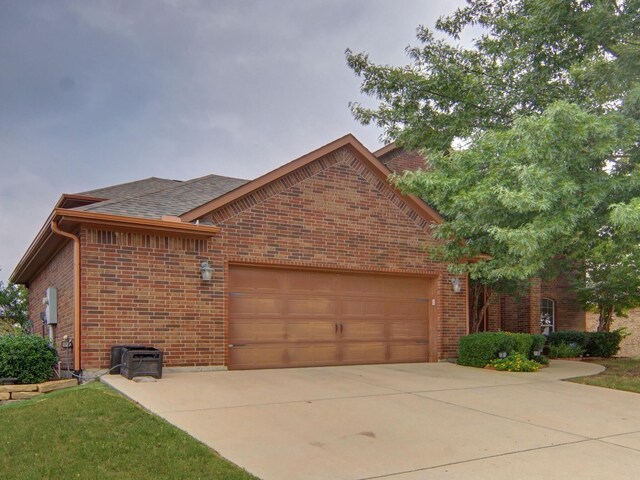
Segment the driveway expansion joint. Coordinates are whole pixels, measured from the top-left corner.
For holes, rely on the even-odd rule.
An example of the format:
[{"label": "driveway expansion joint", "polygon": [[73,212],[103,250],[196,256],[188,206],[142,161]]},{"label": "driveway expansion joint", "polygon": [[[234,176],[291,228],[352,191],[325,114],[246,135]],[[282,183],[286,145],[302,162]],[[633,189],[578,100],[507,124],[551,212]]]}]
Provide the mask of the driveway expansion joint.
[{"label": "driveway expansion joint", "polygon": [[[525,449],[473,458],[420,468],[390,473],[376,476],[361,477],[356,480],[372,480],[384,478],[394,477],[394,476],[420,472],[450,466],[465,464],[493,458],[497,458],[535,451],[555,448],[560,446],[573,445],[594,441],[593,439],[585,438],[585,439],[568,442],[561,442],[550,445]],[[612,445],[617,446],[619,445],[609,444]]]}]

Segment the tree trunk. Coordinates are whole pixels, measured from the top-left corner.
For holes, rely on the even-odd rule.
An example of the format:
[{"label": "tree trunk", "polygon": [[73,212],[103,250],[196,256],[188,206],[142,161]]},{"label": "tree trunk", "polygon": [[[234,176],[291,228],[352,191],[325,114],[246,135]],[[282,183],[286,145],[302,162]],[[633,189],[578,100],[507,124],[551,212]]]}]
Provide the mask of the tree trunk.
[{"label": "tree trunk", "polygon": [[602,332],[609,332],[611,327],[613,312],[613,306],[609,305],[599,304],[599,319],[598,324],[597,331]]},{"label": "tree trunk", "polygon": [[494,290],[477,283],[473,285],[473,304],[471,307],[471,318],[472,320],[470,328],[470,333],[479,333],[481,325],[486,324],[486,320],[489,306],[493,296]]}]

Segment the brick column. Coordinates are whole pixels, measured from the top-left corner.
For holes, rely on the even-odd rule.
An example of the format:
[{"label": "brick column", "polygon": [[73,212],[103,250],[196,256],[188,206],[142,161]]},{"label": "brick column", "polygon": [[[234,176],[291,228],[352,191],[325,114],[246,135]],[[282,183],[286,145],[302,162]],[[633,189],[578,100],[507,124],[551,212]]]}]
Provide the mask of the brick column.
[{"label": "brick column", "polygon": [[539,334],[540,332],[541,299],[541,280],[538,278],[531,280],[531,285],[529,293],[529,314],[528,318],[529,322],[528,329],[530,333]]}]

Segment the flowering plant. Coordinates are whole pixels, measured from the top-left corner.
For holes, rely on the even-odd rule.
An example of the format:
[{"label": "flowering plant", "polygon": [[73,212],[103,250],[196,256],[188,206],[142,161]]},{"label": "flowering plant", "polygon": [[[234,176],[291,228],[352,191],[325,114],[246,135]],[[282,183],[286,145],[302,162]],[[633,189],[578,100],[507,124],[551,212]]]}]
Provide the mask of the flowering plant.
[{"label": "flowering plant", "polygon": [[501,371],[518,372],[536,372],[541,366],[541,364],[533,360],[528,359],[526,356],[520,353],[515,352],[502,359],[495,359],[490,362],[489,366]]}]

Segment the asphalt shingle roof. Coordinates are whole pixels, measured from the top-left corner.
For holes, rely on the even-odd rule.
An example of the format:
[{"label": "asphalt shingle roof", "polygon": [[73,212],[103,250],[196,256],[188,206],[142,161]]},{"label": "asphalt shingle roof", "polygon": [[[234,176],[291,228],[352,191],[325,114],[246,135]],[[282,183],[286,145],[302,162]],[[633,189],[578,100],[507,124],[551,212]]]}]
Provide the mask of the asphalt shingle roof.
[{"label": "asphalt shingle roof", "polygon": [[151,177],[145,179],[111,186],[78,193],[78,195],[82,195],[108,199],[111,200],[121,200],[136,195],[144,194],[166,189],[183,183],[182,181],[166,179],[155,177]]},{"label": "asphalt shingle roof", "polygon": [[[82,193],[86,195],[99,196],[99,191],[112,195],[112,199],[75,208],[77,210],[90,211],[100,213],[129,216],[141,218],[160,219],[163,215],[178,216],[222,195],[248,182],[248,180],[212,175],[202,177],[183,182],[171,180],[155,179],[163,182],[148,182],[153,179],[142,180],[142,192],[136,191],[136,187],[131,184],[123,184]],[[161,189],[151,190],[152,183]],[[173,182],[164,184],[166,188],[161,188],[164,182]],[[126,191],[129,196],[124,196]]]}]

